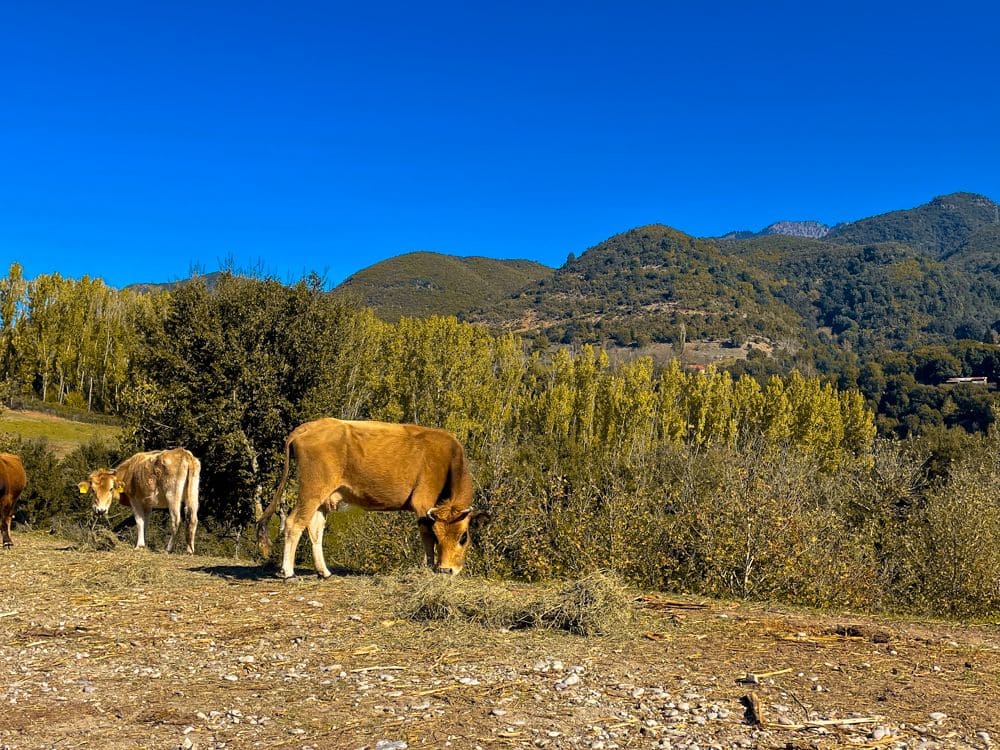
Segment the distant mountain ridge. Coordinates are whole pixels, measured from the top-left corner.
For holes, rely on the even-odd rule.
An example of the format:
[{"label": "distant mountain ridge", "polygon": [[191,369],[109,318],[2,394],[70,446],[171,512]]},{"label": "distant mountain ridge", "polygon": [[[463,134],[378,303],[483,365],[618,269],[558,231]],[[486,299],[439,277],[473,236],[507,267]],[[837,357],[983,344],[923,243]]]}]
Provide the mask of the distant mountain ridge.
[{"label": "distant mountain ridge", "polygon": [[[722,238],[697,238],[665,225],[647,225],[618,234],[569,259],[559,269],[549,269],[517,288],[513,280],[490,297],[481,293],[463,309],[457,296],[439,305],[459,277],[440,273],[433,282],[427,275],[404,272],[406,255],[355,274],[369,284],[364,298],[382,315],[446,313],[554,342],[615,344],[624,347],[683,341],[766,341],[793,348],[825,340],[859,349],[880,346],[907,348],[960,335],[989,339],[991,329],[1000,331],[1000,212],[993,200],[971,193],[953,193],[916,207],[829,227],[817,221],[779,221],[758,232],[731,233]],[[434,256],[437,268],[448,268],[447,256]]]},{"label": "distant mountain ridge", "polygon": [[[734,232],[720,238],[698,238],[658,223],[627,230],[574,255],[556,270],[529,260],[504,260],[418,252],[392,257],[356,272],[331,292],[369,306],[383,319],[444,314],[533,337],[537,345],[595,343],[640,348],[650,345],[716,341],[737,349],[752,339],[755,346],[789,349],[826,343],[857,352],[883,347],[902,350],[963,337],[989,341],[1000,335],[1000,207],[985,195],[953,192],[911,209],[899,210],[829,227],[817,221],[775,223],[758,232]],[[170,289],[171,284],[144,286]]]},{"label": "distant mountain ridge", "polygon": [[737,231],[728,233],[718,239],[748,239],[752,237],[777,235],[786,236],[803,237],[817,239],[824,237],[832,231],[830,227],[820,222],[811,220],[807,221],[779,221],[771,224],[758,232],[748,231]]}]

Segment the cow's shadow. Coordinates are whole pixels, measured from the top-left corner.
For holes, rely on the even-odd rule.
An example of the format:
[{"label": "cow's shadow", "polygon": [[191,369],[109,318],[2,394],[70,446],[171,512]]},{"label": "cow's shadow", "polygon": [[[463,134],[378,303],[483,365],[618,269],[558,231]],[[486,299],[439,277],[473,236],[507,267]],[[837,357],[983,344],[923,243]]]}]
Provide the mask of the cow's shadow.
[{"label": "cow's shadow", "polygon": [[[205,574],[229,581],[257,581],[280,582],[284,580],[277,577],[279,567],[271,562],[266,564],[228,565],[209,565],[192,567],[190,571]],[[344,566],[328,566],[333,577],[341,578],[366,576],[367,574],[360,570]],[[302,568],[296,570],[296,580],[318,580],[312,568]]]}]

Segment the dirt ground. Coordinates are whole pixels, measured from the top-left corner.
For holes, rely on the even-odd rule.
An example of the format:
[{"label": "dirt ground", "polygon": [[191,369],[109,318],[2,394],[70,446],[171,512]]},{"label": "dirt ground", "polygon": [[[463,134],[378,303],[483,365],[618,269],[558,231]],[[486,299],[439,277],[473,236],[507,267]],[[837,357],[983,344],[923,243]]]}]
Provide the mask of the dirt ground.
[{"label": "dirt ground", "polygon": [[[313,748],[658,748],[989,747],[1000,734],[1000,627],[889,620],[846,614],[817,614],[767,606],[705,601],[659,594],[638,598],[641,626],[628,638],[590,638],[540,630],[499,631],[464,623],[420,623],[398,620],[393,580],[345,574],[322,582],[303,573],[294,583],[278,582],[259,566],[234,560],[125,550],[80,553],[59,537],[23,532],[0,558],[0,748]],[[750,695],[762,717],[746,708]]]}]

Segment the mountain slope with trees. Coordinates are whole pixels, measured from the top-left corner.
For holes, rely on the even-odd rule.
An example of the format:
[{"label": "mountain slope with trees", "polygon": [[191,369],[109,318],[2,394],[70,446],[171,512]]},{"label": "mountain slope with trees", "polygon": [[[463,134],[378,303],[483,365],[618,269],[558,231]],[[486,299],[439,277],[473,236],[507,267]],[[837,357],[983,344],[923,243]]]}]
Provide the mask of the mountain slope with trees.
[{"label": "mountain slope with trees", "polygon": [[653,341],[670,342],[682,336],[693,338],[723,337],[760,332],[775,337],[795,336],[799,325],[795,313],[772,294],[773,278],[736,255],[724,253],[716,242],[693,237],[664,225],[650,225],[619,234],[569,260],[550,277],[538,281],[492,307],[472,310],[467,317],[514,329],[535,331],[562,343],[613,341],[624,346]]},{"label": "mountain slope with trees", "polygon": [[551,275],[552,269],[536,262],[525,260],[501,260],[483,257],[460,257],[430,252],[414,252],[391,258],[368,267],[352,275],[336,288],[336,294],[353,298],[372,309],[385,320],[394,321],[403,316],[448,315],[458,314],[475,306],[495,303],[507,295],[541,278]]},{"label": "mountain slope with trees", "polygon": [[978,230],[1000,222],[997,203],[984,196],[972,193],[960,192],[937,197],[928,203],[912,209],[896,211],[839,225],[826,236],[832,241],[848,244],[870,244],[891,241],[904,243],[937,258],[945,258],[963,245]]}]

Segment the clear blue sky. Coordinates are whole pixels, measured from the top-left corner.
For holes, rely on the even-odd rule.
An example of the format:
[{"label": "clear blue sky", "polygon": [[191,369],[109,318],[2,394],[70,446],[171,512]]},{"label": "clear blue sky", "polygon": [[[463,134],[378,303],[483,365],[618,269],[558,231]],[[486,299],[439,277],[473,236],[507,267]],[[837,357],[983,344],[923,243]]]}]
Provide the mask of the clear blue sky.
[{"label": "clear blue sky", "polygon": [[333,283],[377,260],[413,250],[535,259],[553,265],[627,228],[659,221],[700,236],[763,226],[778,219],[815,219],[831,223],[920,204],[939,194],[968,189],[1000,200],[1000,12],[994,3],[780,3],[564,2],[444,3],[230,2],[47,2],[2,3],[0,18],[0,274],[16,258],[28,272],[100,276],[113,285],[184,278],[192,267],[214,271],[226,258],[291,280],[315,269]]}]

